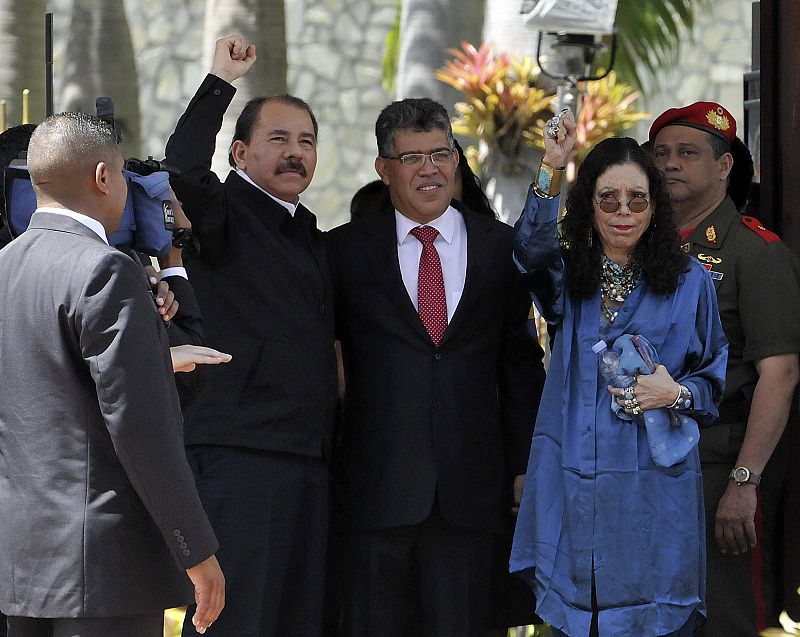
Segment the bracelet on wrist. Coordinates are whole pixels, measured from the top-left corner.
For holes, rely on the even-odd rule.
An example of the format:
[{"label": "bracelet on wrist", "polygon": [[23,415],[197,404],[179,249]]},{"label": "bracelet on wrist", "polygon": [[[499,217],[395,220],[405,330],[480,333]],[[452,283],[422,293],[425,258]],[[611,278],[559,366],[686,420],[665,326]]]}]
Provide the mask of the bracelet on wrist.
[{"label": "bracelet on wrist", "polygon": [[534,192],[538,198],[551,199],[559,195],[561,188],[565,168],[554,168],[546,164],[542,160],[539,165],[537,176],[533,183]]},{"label": "bracelet on wrist", "polygon": [[686,387],[682,385],[679,385],[679,390],[678,395],[673,403],[667,407],[668,409],[687,410],[692,408],[693,398],[691,391]]}]

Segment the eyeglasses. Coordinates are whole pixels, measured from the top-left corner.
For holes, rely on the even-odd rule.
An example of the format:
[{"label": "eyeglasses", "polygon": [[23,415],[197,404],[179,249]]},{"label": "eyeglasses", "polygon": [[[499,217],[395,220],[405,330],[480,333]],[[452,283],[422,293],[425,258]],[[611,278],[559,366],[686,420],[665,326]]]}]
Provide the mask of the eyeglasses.
[{"label": "eyeglasses", "polygon": [[[622,202],[615,198],[610,196],[602,196],[600,199],[595,201],[603,212],[608,213],[614,213],[618,211]],[[627,201],[627,208],[633,213],[643,213],[649,206],[649,200],[641,196],[635,196]]]},{"label": "eyeglasses", "polygon": [[453,153],[451,149],[435,151],[429,154],[421,153],[405,153],[398,156],[393,156],[385,157],[385,159],[399,160],[403,166],[422,166],[428,157],[434,165],[445,165],[451,160]]}]

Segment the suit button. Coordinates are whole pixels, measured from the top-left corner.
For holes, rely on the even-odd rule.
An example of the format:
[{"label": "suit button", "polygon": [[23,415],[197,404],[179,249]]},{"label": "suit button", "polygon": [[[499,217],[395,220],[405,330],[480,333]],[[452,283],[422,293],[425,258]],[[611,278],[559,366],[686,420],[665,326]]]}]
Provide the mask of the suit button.
[{"label": "suit button", "polygon": [[178,542],[184,542],[185,539],[183,535],[178,535],[176,539],[177,539]]},{"label": "suit button", "polygon": [[434,354],[434,358],[437,362],[438,361],[442,359],[442,355],[438,352]]},{"label": "suit button", "polygon": [[217,96],[221,95],[221,90],[219,89],[215,89],[213,92],[214,95]]},{"label": "suit button", "polygon": [[183,542],[180,542],[179,546],[181,549],[185,549],[189,546],[188,545],[185,541],[181,541]]},{"label": "suit button", "polygon": [[181,535],[181,533],[180,529],[174,529],[173,532],[173,536],[177,537],[176,538]]},{"label": "suit button", "polygon": [[440,401],[439,403],[438,401],[434,403],[434,409],[438,411],[439,410],[441,410],[442,405]]},{"label": "suit button", "polygon": [[191,551],[187,549],[183,549],[182,552],[183,555],[188,557],[191,553]]}]

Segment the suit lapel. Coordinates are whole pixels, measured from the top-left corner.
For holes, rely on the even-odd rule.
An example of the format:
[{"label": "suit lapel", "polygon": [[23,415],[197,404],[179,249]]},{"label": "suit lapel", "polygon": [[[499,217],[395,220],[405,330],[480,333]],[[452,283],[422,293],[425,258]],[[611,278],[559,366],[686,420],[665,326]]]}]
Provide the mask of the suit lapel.
[{"label": "suit lapel", "polygon": [[430,337],[421,320],[410,298],[403,282],[399,264],[397,245],[397,235],[394,211],[386,210],[375,214],[364,226],[365,237],[364,244],[365,255],[379,284],[380,289],[385,293],[397,308],[399,316],[404,320],[423,338],[430,342]]},{"label": "suit lapel", "polygon": [[467,234],[467,267],[464,288],[459,303],[445,332],[442,341],[442,345],[450,338],[453,333],[457,332],[470,314],[471,309],[480,299],[486,277],[492,265],[492,255],[491,242],[487,235],[491,232],[494,222],[475,213],[465,208],[459,208],[464,218]]}]

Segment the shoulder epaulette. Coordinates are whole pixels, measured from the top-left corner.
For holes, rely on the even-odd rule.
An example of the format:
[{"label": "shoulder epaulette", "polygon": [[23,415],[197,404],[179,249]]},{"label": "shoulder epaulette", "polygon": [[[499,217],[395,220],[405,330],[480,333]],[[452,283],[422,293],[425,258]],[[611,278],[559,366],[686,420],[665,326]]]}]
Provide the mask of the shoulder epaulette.
[{"label": "shoulder epaulette", "polygon": [[742,216],[741,219],[742,223],[748,228],[760,236],[766,243],[770,243],[780,241],[780,237],[778,235],[764,227],[762,223],[757,219],[751,216]]}]

